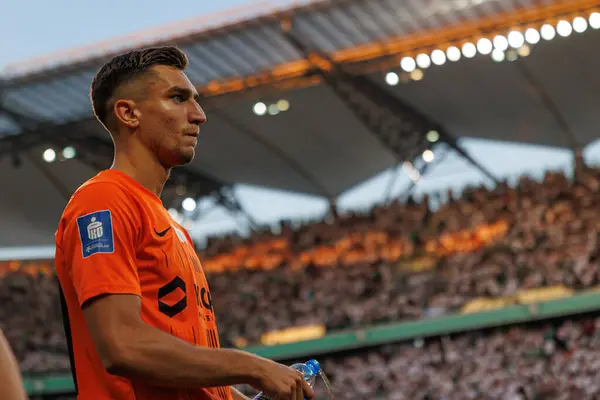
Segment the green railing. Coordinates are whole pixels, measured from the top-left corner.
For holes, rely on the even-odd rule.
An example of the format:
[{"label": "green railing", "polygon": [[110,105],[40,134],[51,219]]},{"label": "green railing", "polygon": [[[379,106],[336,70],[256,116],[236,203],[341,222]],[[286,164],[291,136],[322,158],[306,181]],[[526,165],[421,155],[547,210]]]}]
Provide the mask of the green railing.
[{"label": "green railing", "polygon": [[[494,310],[470,314],[461,314],[377,326],[355,331],[329,334],[322,338],[294,343],[270,346],[259,346],[249,347],[244,350],[272,359],[280,360],[311,356],[333,352],[360,348],[417,338],[429,337],[473,330],[546,319],[600,310],[600,292],[575,295],[570,297],[529,305],[517,305]],[[72,392],[74,388],[70,373],[36,378],[28,376],[25,380],[26,391],[31,395],[66,393]]]}]

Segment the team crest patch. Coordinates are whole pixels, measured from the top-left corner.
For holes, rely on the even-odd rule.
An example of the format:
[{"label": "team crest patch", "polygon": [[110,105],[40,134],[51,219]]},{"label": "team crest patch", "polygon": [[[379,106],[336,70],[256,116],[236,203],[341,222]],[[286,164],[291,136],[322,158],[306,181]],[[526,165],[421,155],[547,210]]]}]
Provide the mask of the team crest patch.
[{"label": "team crest patch", "polygon": [[84,259],[98,253],[114,253],[114,242],[112,221],[112,217],[109,210],[102,210],[82,216],[77,218],[80,239],[82,247],[82,256]]}]

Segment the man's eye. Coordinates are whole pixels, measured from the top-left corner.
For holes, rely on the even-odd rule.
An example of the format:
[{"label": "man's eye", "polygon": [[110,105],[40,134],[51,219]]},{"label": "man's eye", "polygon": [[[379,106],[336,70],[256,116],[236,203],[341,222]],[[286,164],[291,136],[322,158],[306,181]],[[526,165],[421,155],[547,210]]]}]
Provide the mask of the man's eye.
[{"label": "man's eye", "polygon": [[173,94],[172,99],[177,102],[181,102],[185,101],[184,97],[181,95],[174,95]]}]

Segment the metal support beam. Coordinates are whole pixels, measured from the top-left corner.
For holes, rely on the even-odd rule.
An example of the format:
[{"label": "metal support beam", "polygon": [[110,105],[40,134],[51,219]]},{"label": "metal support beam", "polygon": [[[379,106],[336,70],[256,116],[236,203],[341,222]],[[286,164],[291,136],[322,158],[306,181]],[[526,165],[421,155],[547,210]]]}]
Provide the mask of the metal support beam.
[{"label": "metal support beam", "polygon": [[[419,180],[427,174],[430,170],[444,161],[449,153],[449,148],[445,143],[441,143],[437,145],[430,146],[430,150],[436,150],[435,152],[436,156],[434,161],[430,162],[416,162],[411,166],[418,171],[420,177],[416,181],[411,179],[410,183],[407,186],[399,195],[403,197],[403,201],[406,201],[416,187]],[[387,205],[393,200],[392,194],[393,189],[401,173],[400,168],[400,164],[397,164],[393,169],[384,193],[382,204]]]},{"label": "metal support beam", "polygon": [[317,47],[307,42],[304,35],[300,40],[300,34],[294,32],[290,22],[282,23],[282,30],[284,35],[294,47],[304,54],[313,66],[313,74],[319,75],[354,114],[381,142],[385,146],[393,152],[399,162],[405,160],[412,161],[430,146],[426,138],[427,132],[434,130],[438,132],[441,140],[448,144],[485,175],[497,184],[499,180],[483,166],[477,162],[463,149],[459,146],[455,138],[442,126],[416,109],[385,90],[365,76],[353,76],[348,73],[339,65],[333,62],[327,54],[313,50]]},{"label": "metal support beam", "polygon": [[228,187],[229,188],[222,188],[217,196],[217,203],[221,205],[227,209],[231,214],[236,215],[241,215],[248,221],[249,227],[251,231],[257,231],[259,227],[257,223],[247,210],[244,209],[239,201],[232,188]]},{"label": "metal support beam", "polygon": [[485,167],[477,161],[465,150],[459,145],[455,137],[450,136],[446,133],[444,140],[447,143],[456,151],[467,161],[473,166],[481,172],[497,185],[502,181],[493,174]]},{"label": "metal support beam", "polygon": [[[423,177],[434,168],[442,163],[446,158],[450,152],[448,146],[443,145],[437,146],[436,157],[434,161],[430,163],[422,162],[417,168],[421,177]],[[411,180],[411,181],[407,188],[403,192],[403,201],[407,201],[409,197],[412,193],[416,187],[417,182]]]},{"label": "metal support beam", "polygon": [[529,84],[531,88],[537,95],[540,101],[554,119],[558,127],[560,127],[562,131],[567,144],[570,149],[574,154],[579,149],[580,145],[572,130],[570,128],[565,118],[557,105],[527,68],[523,61],[524,60],[516,60],[513,64]]}]

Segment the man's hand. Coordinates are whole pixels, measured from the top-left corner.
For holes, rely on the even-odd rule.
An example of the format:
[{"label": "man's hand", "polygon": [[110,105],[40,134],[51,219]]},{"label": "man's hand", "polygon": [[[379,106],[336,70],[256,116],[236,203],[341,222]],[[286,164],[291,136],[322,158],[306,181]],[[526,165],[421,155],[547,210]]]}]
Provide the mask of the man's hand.
[{"label": "man's hand", "polygon": [[314,393],[300,372],[284,365],[268,360],[264,359],[265,362],[259,366],[257,382],[251,385],[260,390],[273,399],[290,400],[298,400],[311,399],[314,397]]}]

